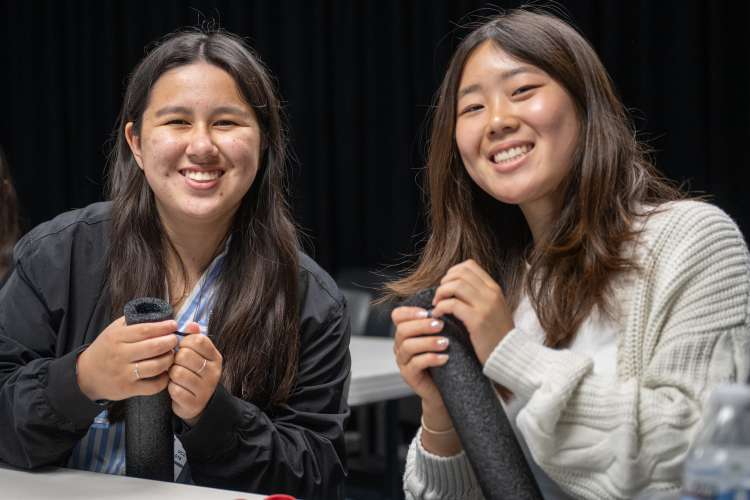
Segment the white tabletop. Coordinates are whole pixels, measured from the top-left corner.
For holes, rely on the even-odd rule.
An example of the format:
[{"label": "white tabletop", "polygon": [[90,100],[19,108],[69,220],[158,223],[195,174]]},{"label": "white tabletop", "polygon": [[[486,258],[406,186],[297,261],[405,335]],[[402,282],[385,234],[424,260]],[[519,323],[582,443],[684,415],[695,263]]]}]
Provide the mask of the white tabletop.
[{"label": "white tabletop", "polygon": [[348,401],[349,405],[354,406],[408,396],[414,394],[410,387],[401,378],[394,356],[392,338],[351,336],[350,350],[352,362],[350,387]]},{"label": "white tabletop", "polygon": [[142,500],[155,498],[161,500],[262,500],[265,496],[235,491],[156,481],[64,468],[46,468],[31,472],[18,470],[0,464],[0,497],[4,500],[70,500],[93,499],[124,500]]}]

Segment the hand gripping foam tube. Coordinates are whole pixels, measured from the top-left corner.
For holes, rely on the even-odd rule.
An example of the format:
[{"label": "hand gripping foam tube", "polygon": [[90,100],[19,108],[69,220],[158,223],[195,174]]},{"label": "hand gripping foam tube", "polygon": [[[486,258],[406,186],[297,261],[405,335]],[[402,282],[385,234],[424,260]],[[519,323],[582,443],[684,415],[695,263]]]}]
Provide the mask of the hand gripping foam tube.
[{"label": "hand gripping foam tube", "polygon": [[[171,400],[166,389],[155,395],[130,397],[125,403],[126,447],[126,472],[127,476],[166,481],[174,481],[174,439],[172,421]],[[168,320],[173,318],[172,306],[162,299],[145,297],[132,300],[124,306],[125,321],[129,325]]]},{"label": "hand gripping foam tube", "polygon": [[[482,368],[476,356],[463,323],[452,315],[443,316],[444,326],[439,335],[449,338],[449,361],[442,366],[430,368],[430,373],[441,395],[485,498],[489,500],[514,499],[529,500],[541,500],[542,498],[535,480],[491,382],[482,372]],[[431,309],[435,288],[430,288],[422,291],[404,301],[401,305]]]}]

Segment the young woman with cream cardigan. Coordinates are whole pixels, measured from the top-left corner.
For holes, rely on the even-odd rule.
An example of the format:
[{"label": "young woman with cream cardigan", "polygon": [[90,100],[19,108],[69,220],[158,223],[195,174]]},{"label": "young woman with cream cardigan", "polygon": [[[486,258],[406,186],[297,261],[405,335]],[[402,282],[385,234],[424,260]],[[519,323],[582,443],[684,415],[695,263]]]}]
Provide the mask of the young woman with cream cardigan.
[{"label": "young woman with cream cardigan", "polygon": [[481,493],[440,395],[427,370],[448,362],[447,339],[440,336],[443,314],[453,314],[465,324],[485,375],[495,383],[545,498],[631,498],[644,490],[677,490],[682,465],[702,417],[705,399],[716,384],[747,379],[750,353],[750,264],[742,235],[731,219],[714,205],[688,200],[657,175],[642,149],[604,68],[590,45],[571,26],[548,14],[519,10],[492,19],[476,29],[459,45],[440,89],[433,120],[426,179],[431,232],[412,273],[389,285],[393,297],[403,297],[437,284],[433,313],[418,308],[396,307],[392,316],[397,327],[395,353],[403,377],[422,399],[422,425],[410,447],[404,480],[407,499],[480,498]]}]

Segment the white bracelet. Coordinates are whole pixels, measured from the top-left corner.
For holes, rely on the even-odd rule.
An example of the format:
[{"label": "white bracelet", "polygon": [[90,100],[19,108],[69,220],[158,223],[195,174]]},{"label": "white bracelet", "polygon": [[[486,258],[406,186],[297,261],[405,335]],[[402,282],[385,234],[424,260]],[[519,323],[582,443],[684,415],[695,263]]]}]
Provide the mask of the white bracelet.
[{"label": "white bracelet", "polygon": [[440,431],[434,430],[430,428],[425,424],[424,418],[423,415],[420,419],[422,428],[429,433],[435,435],[444,435],[452,433],[455,431],[454,427],[452,426],[448,429]]}]

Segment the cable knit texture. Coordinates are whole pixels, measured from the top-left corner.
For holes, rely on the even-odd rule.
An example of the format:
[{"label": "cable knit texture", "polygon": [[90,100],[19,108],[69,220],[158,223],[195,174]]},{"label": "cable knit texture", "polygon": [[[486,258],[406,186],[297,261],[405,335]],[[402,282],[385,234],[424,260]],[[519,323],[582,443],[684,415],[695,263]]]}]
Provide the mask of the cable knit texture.
[{"label": "cable knit texture", "polygon": [[[629,248],[641,268],[614,280],[612,290],[619,328],[617,351],[616,379],[593,374],[591,358],[569,351],[546,348],[517,328],[510,332],[494,351],[484,366],[485,375],[510,389],[524,403],[515,422],[537,464],[571,496],[587,499],[631,499],[644,489],[677,490],[683,462],[701,421],[703,406],[712,388],[722,382],[746,381],[750,368],[750,257],[738,227],[723,211],[713,205],[696,201],[678,201],[661,206],[638,224],[642,230],[637,243]],[[413,441],[407,459],[404,482],[407,499],[482,499],[465,454],[440,458],[423,450],[419,432]]]}]

